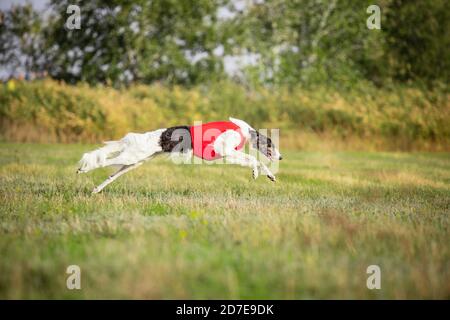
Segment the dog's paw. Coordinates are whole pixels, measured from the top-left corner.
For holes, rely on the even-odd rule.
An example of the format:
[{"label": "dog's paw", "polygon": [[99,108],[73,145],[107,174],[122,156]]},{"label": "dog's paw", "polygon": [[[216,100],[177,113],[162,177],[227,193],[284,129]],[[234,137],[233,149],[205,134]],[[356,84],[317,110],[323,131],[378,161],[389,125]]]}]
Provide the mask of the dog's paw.
[{"label": "dog's paw", "polygon": [[100,192],[102,190],[97,187],[95,187],[92,192],[92,194],[96,194]]},{"label": "dog's paw", "polygon": [[267,176],[272,182],[276,182],[276,177],[273,175],[269,175]]},{"label": "dog's paw", "polygon": [[253,180],[254,179],[258,179],[257,178],[259,174],[259,173],[257,168],[253,168],[252,173]]}]

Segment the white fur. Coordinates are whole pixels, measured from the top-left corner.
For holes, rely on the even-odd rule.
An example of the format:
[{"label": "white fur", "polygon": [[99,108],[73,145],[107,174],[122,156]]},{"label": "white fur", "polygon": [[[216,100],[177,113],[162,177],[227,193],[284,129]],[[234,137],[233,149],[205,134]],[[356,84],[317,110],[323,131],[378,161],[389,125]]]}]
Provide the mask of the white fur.
[{"label": "white fur", "polygon": [[138,162],[138,163],[130,165],[125,165],[121,167],[118,171],[109,177],[101,184],[95,188],[94,187],[93,193],[98,193],[102,191],[105,187],[116,179],[120,176],[133,169],[143,164],[143,162]]},{"label": "white fur", "polygon": [[214,142],[213,146],[214,150],[217,154],[223,155],[223,156],[231,153],[236,147],[240,145],[241,141],[241,136],[237,131],[233,130],[226,130],[226,131],[219,135]]},{"label": "white fur", "polygon": [[[213,145],[214,151],[224,157],[225,157],[226,163],[235,164],[252,168],[253,179],[256,179],[259,174],[258,168],[273,181],[275,181],[275,177],[265,165],[253,156],[240,151],[235,150],[237,146],[241,143],[241,137],[239,133],[233,130],[228,130],[218,136]],[[249,130],[255,130],[243,121],[238,119],[230,118],[230,120],[241,128],[242,135],[248,134],[249,140],[250,136]]]},{"label": "white fur", "polygon": [[[77,172],[82,173],[90,171],[97,168],[109,166],[119,166],[119,169],[101,184],[94,189],[92,193],[97,193],[103,190],[106,186],[125,173],[141,165],[155,155],[161,153],[162,149],[159,143],[162,133],[167,129],[161,129],[141,134],[135,133],[130,133],[120,140],[105,142],[104,146],[93,151],[84,154],[79,162],[80,166]],[[257,160],[254,156],[246,154],[234,149],[241,143],[241,137],[235,130],[227,130],[216,139],[213,146],[215,152],[225,157],[227,163],[232,163],[241,165],[251,167],[253,171],[253,176],[255,180],[259,173],[258,168],[273,181],[275,181],[275,177],[264,164]],[[239,126],[243,135],[247,139],[251,139],[250,130],[255,130],[243,120],[235,119],[230,117],[229,120]]]},{"label": "white fur", "polygon": [[249,124],[242,120],[229,117],[229,120],[235,124],[240,127],[242,133],[246,139],[250,139],[250,130],[256,130],[249,125]]},{"label": "white fur", "polygon": [[145,160],[156,153],[163,151],[159,145],[159,141],[161,134],[165,129],[161,129],[141,134],[135,133],[128,133],[125,137],[118,141],[113,141],[105,142],[105,146],[91,152],[85,153],[80,161],[80,166],[79,173],[83,173],[97,168],[114,165],[118,166],[131,165]]}]

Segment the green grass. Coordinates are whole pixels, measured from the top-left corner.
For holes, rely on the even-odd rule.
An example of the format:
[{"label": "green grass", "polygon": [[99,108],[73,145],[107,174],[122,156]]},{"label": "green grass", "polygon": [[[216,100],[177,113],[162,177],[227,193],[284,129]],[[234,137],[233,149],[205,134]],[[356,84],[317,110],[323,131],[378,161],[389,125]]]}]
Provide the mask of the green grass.
[{"label": "green grass", "polygon": [[[262,176],[253,182],[250,170],[239,167],[196,165],[177,166],[164,159],[155,160],[122,177],[96,196],[89,192],[108,175],[106,169],[83,175],[75,175],[76,164],[82,153],[94,147],[86,145],[43,145],[2,143],[0,149],[0,298],[267,298],[286,299],[309,298],[450,298],[450,241],[449,224],[450,202],[450,155],[446,153],[336,153],[284,152],[276,185]],[[66,287],[66,266],[78,264],[82,271],[82,289],[70,291]],[[368,290],[366,268],[372,264],[380,265],[382,274],[382,290]]]}]

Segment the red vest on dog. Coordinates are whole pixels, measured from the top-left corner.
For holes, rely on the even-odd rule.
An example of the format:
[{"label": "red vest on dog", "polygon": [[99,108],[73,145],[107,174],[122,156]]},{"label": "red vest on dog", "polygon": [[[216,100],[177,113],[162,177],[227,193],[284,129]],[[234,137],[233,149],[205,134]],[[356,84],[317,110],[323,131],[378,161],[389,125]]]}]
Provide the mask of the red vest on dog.
[{"label": "red vest on dog", "polygon": [[198,157],[207,160],[214,160],[222,157],[221,155],[216,153],[214,149],[214,143],[217,138],[227,130],[232,130],[238,132],[241,138],[241,140],[238,146],[236,146],[235,150],[239,150],[242,149],[246,141],[246,140],[241,131],[240,127],[232,122],[228,121],[222,121],[218,122],[211,122],[196,126],[190,126],[191,141],[193,150],[193,154]]}]

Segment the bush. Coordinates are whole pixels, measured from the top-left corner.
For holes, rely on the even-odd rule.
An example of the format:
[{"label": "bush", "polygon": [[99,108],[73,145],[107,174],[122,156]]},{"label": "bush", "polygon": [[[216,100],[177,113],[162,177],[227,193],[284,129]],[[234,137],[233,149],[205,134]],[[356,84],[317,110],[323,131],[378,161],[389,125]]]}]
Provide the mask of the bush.
[{"label": "bush", "polygon": [[379,89],[365,83],[360,87],[345,91],[323,87],[305,89],[284,87],[270,88],[261,87],[250,90],[231,82],[219,82],[204,86],[188,88],[178,86],[138,85],[119,90],[104,86],[90,87],[84,84],[73,86],[51,80],[20,82],[13,86],[0,86],[0,99],[1,135],[3,140],[37,142],[97,142],[119,138],[129,131],[140,132],[181,124],[191,124],[195,121],[225,120],[230,116],[244,119],[256,128],[280,128],[282,132],[282,142],[285,147],[311,147],[312,145],[298,140],[306,134],[320,144],[324,139],[339,141],[351,148],[348,141],[361,141],[363,146],[387,149],[414,149],[437,150],[448,149],[450,138],[450,106],[448,93],[441,91],[431,92],[412,87],[394,87]]}]

